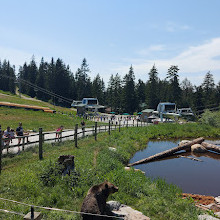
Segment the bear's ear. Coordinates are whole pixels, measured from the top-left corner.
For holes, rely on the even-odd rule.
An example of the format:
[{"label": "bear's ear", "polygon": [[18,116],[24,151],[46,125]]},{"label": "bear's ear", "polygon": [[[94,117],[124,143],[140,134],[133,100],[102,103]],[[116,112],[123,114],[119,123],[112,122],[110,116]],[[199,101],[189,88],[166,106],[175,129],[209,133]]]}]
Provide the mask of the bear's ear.
[{"label": "bear's ear", "polygon": [[106,182],[105,186],[106,190],[108,188],[108,184]]}]

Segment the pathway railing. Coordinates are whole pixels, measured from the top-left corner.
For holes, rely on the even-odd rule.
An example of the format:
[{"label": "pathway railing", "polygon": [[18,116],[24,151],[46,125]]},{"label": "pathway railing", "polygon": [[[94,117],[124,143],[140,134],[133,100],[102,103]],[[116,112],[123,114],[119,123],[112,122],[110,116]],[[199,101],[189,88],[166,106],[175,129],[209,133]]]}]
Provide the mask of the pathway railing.
[{"label": "pathway railing", "polygon": [[[39,159],[42,160],[43,158],[43,143],[46,142],[52,143],[56,142],[60,143],[64,140],[73,140],[75,143],[75,147],[78,148],[78,140],[79,138],[83,138],[92,134],[97,142],[97,134],[101,132],[108,132],[109,135],[111,135],[111,131],[115,130],[121,131],[121,128],[136,127],[142,126],[146,126],[149,124],[145,122],[140,122],[136,121],[136,125],[133,119],[133,123],[128,123],[128,121],[124,121],[125,122],[121,123],[122,121],[118,121],[114,125],[112,121],[111,121],[106,125],[98,125],[96,121],[93,126],[84,126],[79,128],[78,124],[76,124],[74,129],[66,129],[62,131],[59,135],[59,137],[56,137],[56,131],[52,132],[43,132],[43,128],[39,128],[39,132],[35,134],[24,136],[15,137],[13,140],[15,143],[16,139],[20,138],[22,139],[21,144],[13,144],[5,145],[5,143],[11,138],[4,138],[1,133],[0,136],[0,173],[1,175],[2,165],[2,155],[8,154],[10,149],[14,150],[21,147],[21,150],[24,151],[26,145],[31,146],[38,144],[39,148]],[[24,142],[27,137],[29,140],[28,142]]]}]

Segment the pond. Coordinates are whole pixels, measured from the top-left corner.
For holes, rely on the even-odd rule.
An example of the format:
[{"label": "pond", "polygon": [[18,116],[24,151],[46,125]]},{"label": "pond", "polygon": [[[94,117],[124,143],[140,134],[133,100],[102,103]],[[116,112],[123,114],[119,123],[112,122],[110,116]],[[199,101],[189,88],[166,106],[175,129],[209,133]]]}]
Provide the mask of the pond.
[{"label": "pond", "polygon": [[[166,180],[166,182],[174,184],[180,187],[184,193],[191,193],[204,195],[219,196],[220,194],[220,154],[211,153],[207,153],[202,155],[196,155],[199,160],[203,162],[191,160],[187,158],[172,158],[165,160],[157,161],[149,163],[134,166],[134,167],[143,171],[147,177],[158,178],[158,177],[162,178]],[[137,152],[134,156],[128,163],[132,163],[137,161],[148,157],[157,153],[170,149],[177,146],[180,140],[175,141],[151,141],[147,143],[147,148],[141,151]],[[196,157],[193,154],[192,156],[190,152],[185,154],[185,156]],[[220,144],[218,140],[216,144]]]}]

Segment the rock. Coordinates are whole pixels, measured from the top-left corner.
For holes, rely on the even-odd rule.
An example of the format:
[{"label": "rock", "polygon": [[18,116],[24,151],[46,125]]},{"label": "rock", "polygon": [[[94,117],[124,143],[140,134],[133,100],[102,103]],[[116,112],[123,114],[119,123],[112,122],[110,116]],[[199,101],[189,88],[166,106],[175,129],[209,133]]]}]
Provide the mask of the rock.
[{"label": "rock", "polygon": [[108,201],[106,204],[108,208],[108,210],[113,211],[113,210],[118,211],[121,205],[121,203],[117,201]]},{"label": "rock", "polygon": [[113,147],[109,147],[109,150],[114,151],[116,151],[116,148]]},{"label": "rock", "polygon": [[214,204],[209,208],[215,212],[220,212],[220,205],[216,204]]},{"label": "rock", "polygon": [[[141,169],[134,169],[135,173],[136,172],[138,171],[143,173],[144,175],[145,173],[146,172],[139,170]],[[125,170],[130,171],[131,169],[131,167],[125,167]]]},{"label": "rock", "polygon": [[220,212],[215,212],[215,215],[219,217],[220,219]]},{"label": "rock", "polygon": [[219,203],[220,205],[220,196],[216,197],[215,198],[216,203]]},{"label": "rock", "polygon": [[198,220],[219,220],[219,219],[206,214],[204,215],[200,215],[198,216]]},{"label": "rock", "polygon": [[191,151],[194,152],[199,153],[203,153],[207,151],[205,147],[204,147],[200,144],[195,144],[191,146]]},{"label": "rock", "polygon": [[181,140],[183,141],[179,142],[178,146],[181,146],[191,141],[187,140]]},{"label": "rock", "polygon": [[107,202],[108,207],[110,207],[110,209],[115,216],[122,217],[125,219],[123,220],[150,220],[150,218],[144,215],[140,212],[131,208],[131,207],[118,203],[120,202],[114,201],[111,201]]}]

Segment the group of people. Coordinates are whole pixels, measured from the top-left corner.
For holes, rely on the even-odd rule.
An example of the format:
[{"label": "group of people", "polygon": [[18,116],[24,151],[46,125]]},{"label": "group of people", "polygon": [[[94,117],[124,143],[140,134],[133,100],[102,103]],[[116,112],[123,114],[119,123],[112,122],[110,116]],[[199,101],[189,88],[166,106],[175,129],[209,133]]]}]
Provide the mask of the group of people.
[{"label": "group of people", "polygon": [[[0,133],[2,136],[2,142],[3,146],[6,146],[7,148],[7,152],[8,150],[9,144],[12,143],[12,139],[15,139],[15,133],[14,129],[11,129],[9,125],[6,130],[2,130],[1,125],[0,126]],[[22,124],[20,121],[19,124],[17,128],[16,129],[16,134],[18,138],[18,145],[20,145],[22,137],[26,136],[25,137],[27,138],[27,142],[29,142],[28,137],[29,133],[25,132],[24,131],[22,125]],[[20,148],[19,149],[20,151]]]}]

